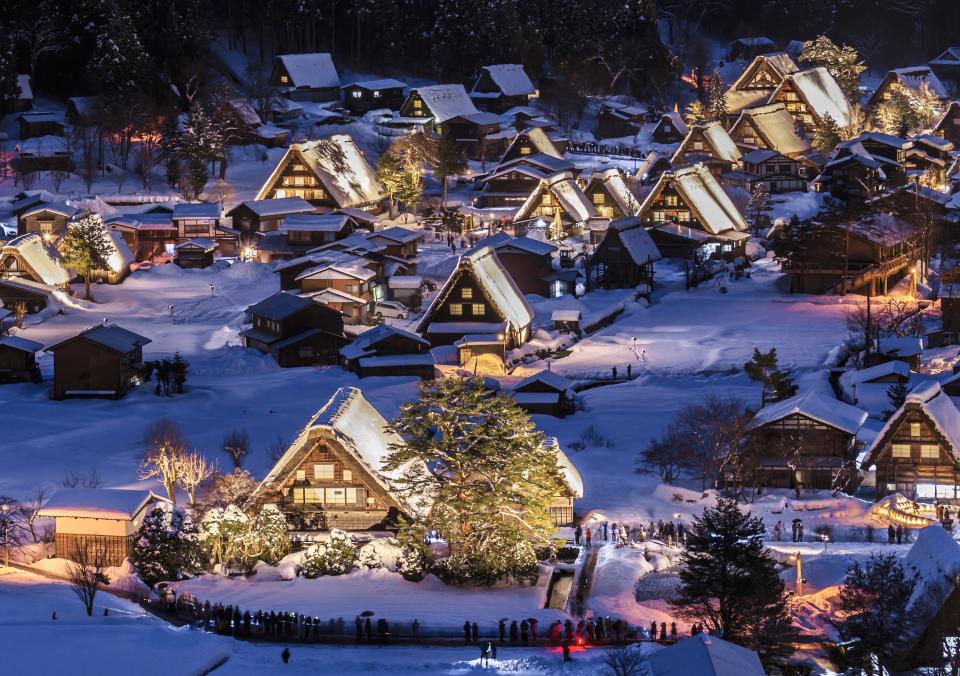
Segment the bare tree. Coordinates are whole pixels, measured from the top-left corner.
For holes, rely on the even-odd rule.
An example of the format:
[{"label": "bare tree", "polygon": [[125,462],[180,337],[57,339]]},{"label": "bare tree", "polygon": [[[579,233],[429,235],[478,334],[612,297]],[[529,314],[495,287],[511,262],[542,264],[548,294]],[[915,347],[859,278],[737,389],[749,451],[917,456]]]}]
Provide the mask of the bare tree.
[{"label": "bare tree", "polygon": [[48,496],[44,488],[39,488],[26,500],[20,504],[20,510],[26,522],[26,526],[34,543],[47,542],[51,541],[53,536],[52,526],[42,519],[38,520],[38,513],[46,502]]},{"label": "bare tree", "polygon": [[199,503],[208,509],[216,507],[223,508],[231,504],[242,505],[254,491],[258,484],[255,478],[246,470],[238,468],[228,474],[216,474],[208,481],[204,482],[200,489]]},{"label": "bare tree", "polygon": [[85,472],[78,472],[71,469],[66,469],[64,478],[60,485],[69,488],[98,488],[102,483],[96,468],[91,468]]},{"label": "bare tree", "polygon": [[644,659],[643,654],[633,646],[629,646],[607,650],[604,654],[603,661],[606,668],[603,673],[615,676],[636,676],[640,674],[642,665]]},{"label": "bare tree", "polygon": [[163,147],[161,134],[154,128],[141,130],[139,143],[136,149],[135,158],[135,171],[141,177],[143,188],[149,192],[152,190],[152,173],[160,161],[162,155]]},{"label": "bare tree", "polygon": [[276,464],[284,454],[290,445],[289,441],[278,434],[277,438],[266,447],[267,458],[271,461],[271,464]]},{"label": "bare tree", "polygon": [[262,64],[258,64],[247,69],[250,96],[253,106],[262,122],[268,122],[273,105],[280,101],[281,97],[277,88],[271,84],[271,71]]},{"label": "bare tree", "polygon": [[214,474],[216,470],[215,466],[208,463],[201,453],[194,451],[190,453],[184,453],[182,457],[182,464],[180,478],[180,485],[187,493],[190,504],[195,506],[196,500],[197,488]]},{"label": "bare tree", "polygon": [[96,539],[85,546],[75,548],[72,561],[68,567],[68,578],[72,589],[82,603],[88,616],[92,616],[95,597],[100,588],[109,584],[110,580],[105,572],[107,567],[106,544],[102,539]]},{"label": "bare tree", "polygon": [[15,322],[15,326],[19,329],[23,327],[23,323],[25,318],[28,313],[28,307],[24,301],[18,301],[13,303],[11,309],[14,315]]},{"label": "bare tree", "polygon": [[139,479],[157,478],[162,484],[171,502],[176,505],[175,488],[181,484],[184,470],[186,442],[178,423],[168,419],[158,419],[149,425],[144,436],[145,451],[141,460]]},{"label": "bare tree", "polygon": [[710,486],[716,488],[725,480],[738,485],[742,479],[744,448],[744,432],[748,418],[744,402],[738,398],[708,394],[701,403],[687,403],[674,418],[672,440],[683,465],[688,472],[700,478],[703,490]]},{"label": "bare tree", "polygon": [[54,192],[59,192],[63,181],[69,176],[69,172],[61,168],[56,169],[52,169],[49,173]]},{"label": "bare tree", "polygon": [[23,13],[25,18],[16,31],[15,36],[22,44],[26,45],[29,58],[31,76],[35,77],[39,60],[42,56],[59,52],[66,46],[58,24],[50,19],[51,15],[55,15],[57,11],[47,6],[46,0],[42,0],[33,11]]},{"label": "bare tree", "polygon": [[10,551],[19,551],[28,544],[27,537],[29,532],[25,524],[22,506],[12,497],[0,495],[0,545],[0,561],[3,561]]},{"label": "bare tree", "polygon": [[98,135],[95,129],[90,127],[75,127],[75,133],[77,136],[77,145],[80,152],[79,173],[84,183],[87,192],[92,191],[92,186],[97,174],[98,164]]},{"label": "bare tree", "polygon": [[238,428],[228,432],[223,439],[223,450],[230,458],[235,468],[239,468],[242,466],[244,459],[248,454],[250,445],[249,434],[245,428]]}]

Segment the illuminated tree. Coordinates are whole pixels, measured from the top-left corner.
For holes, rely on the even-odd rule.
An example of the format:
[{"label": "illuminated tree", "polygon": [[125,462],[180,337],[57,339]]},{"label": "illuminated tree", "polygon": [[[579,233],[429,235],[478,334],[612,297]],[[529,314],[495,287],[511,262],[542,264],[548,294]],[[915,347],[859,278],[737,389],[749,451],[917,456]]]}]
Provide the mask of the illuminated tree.
[{"label": "illuminated tree", "polygon": [[726,98],[726,87],[718,71],[714,71],[710,79],[708,95],[708,111],[710,119],[714,120],[723,121],[728,113],[728,108]]},{"label": "illuminated tree", "polygon": [[689,126],[700,122],[706,121],[707,117],[706,109],[702,101],[695,99],[687,107],[684,113],[684,120]]},{"label": "illuminated tree", "polygon": [[841,131],[833,117],[828,113],[824,113],[822,119],[816,124],[812,144],[815,148],[825,155],[833,151],[841,140]]},{"label": "illuminated tree", "polygon": [[804,48],[799,58],[801,62],[814,66],[821,66],[826,68],[834,78],[849,101],[857,101],[860,97],[859,87],[861,74],[866,70],[866,65],[861,61],[857,50],[848,45],[838,46],[826,36],[820,35],[812,41],[804,42]]},{"label": "illuminated tree", "polygon": [[62,242],[64,264],[84,278],[85,298],[91,301],[90,285],[92,274],[109,269],[109,258],[115,251],[115,247],[99,214],[91,213],[68,225],[67,230]]}]

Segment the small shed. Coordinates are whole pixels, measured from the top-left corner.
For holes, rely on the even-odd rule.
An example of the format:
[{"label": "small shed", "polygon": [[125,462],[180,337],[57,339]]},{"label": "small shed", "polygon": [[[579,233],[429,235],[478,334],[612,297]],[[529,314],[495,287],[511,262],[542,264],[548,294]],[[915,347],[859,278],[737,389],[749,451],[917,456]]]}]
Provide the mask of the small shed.
[{"label": "small shed", "polygon": [[55,545],[57,557],[74,560],[81,550],[85,552],[87,560],[92,564],[97,558],[102,557],[101,563],[108,566],[119,566],[132,554],[136,533],[146,515],[159,503],[170,503],[167,499],[159,496],[148,490],[65,488],[54,494],[38,512],[38,516],[53,518],[55,522]]},{"label": "small shed", "polygon": [[453,343],[457,347],[459,364],[466,368],[475,369],[479,372],[502,372],[503,365],[505,360],[505,344],[503,334],[467,334]]},{"label": "small shed", "polygon": [[174,260],[175,264],[182,268],[205,268],[211,266],[214,260],[214,252],[216,248],[216,244],[213,240],[206,238],[194,238],[176,245]]},{"label": "small shed", "polygon": [[575,333],[579,335],[581,332],[581,312],[578,310],[554,310],[551,314],[551,319],[555,329],[563,333]]},{"label": "small shed", "polygon": [[22,113],[18,118],[20,139],[27,139],[51,135],[63,137],[67,135],[67,125],[59,114],[51,112],[33,111]]},{"label": "small shed", "polygon": [[343,104],[351,113],[361,115],[371,110],[385,108],[397,111],[404,101],[404,90],[406,86],[404,82],[394,79],[378,79],[351,83],[340,88]]},{"label": "small shed", "polygon": [[[41,374],[35,358],[35,353],[43,347],[41,343],[25,339],[18,336],[8,336],[0,335],[0,384],[23,382],[32,382],[37,383],[41,381]],[[0,314],[4,310],[0,308]]]},{"label": "small shed", "polygon": [[424,283],[422,277],[415,275],[394,275],[387,280],[387,285],[390,299],[403,303],[412,310],[417,311],[420,309],[422,301],[422,290]]},{"label": "small shed", "polygon": [[39,312],[47,307],[50,301],[52,289],[46,285],[34,281],[30,279],[10,277],[11,278],[0,278],[0,304],[8,308],[14,309],[22,303],[28,315]]},{"label": "small shed", "polygon": [[574,411],[575,407],[575,397],[572,382],[566,378],[550,371],[544,370],[522,380],[513,387],[513,396],[522,409],[531,414],[544,414],[556,416],[563,416]]}]

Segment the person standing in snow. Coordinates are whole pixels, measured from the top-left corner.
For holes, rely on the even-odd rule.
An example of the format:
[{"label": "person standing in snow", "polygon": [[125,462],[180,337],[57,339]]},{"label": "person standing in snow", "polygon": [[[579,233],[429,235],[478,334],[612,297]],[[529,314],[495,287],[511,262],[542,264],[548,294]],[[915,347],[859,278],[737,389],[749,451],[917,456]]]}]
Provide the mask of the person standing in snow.
[{"label": "person standing in snow", "polygon": [[471,625],[469,620],[464,623],[463,627],[465,639],[465,643],[469,644],[471,640]]},{"label": "person standing in snow", "polygon": [[498,627],[499,635],[499,639],[501,643],[505,642],[506,634],[506,624],[504,619],[500,619]]},{"label": "person standing in snow", "polygon": [[529,618],[528,623],[529,621],[531,639],[533,642],[537,642],[537,627],[538,621],[534,618]]},{"label": "person standing in snow", "polygon": [[660,626],[660,630],[659,641],[662,643],[666,641],[667,635],[666,622],[661,622]]},{"label": "person standing in snow", "polygon": [[608,528],[609,524],[605,521],[602,526],[603,530],[603,539],[606,541],[610,540],[609,539],[608,534]]},{"label": "person standing in snow", "polygon": [[896,528],[896,541],[897,545],[902,544],[903,538],[903,528],[899,523]]},{"label": "person standing in snow", "polygon": [[509,632],[510,643],[516,643],[519,638],[519,629],[516,621],[514,620],[510,623]]},{"label": "person standing in snow", "polygon": [[481,647],[480,660],[480,666],[485,668],[489,666],[489,644],[485,644]]},{"label": "person standing in snow", "polygon": [[670,629],[670,637],[671,641],[675,643],[677,639],[677,628],[675,620],[674,622],[671,622]]},{"label": "person standing in snow", "polygon": [[586,547],[589,548],[592,546],[592,529],[588,526],[585,531],[585,535]]},{"label": "person standing in snow", "polygon": [[776,541],[780,541],[782,532],[782,523],[779,519],[775,525],[773,530],[774,532],[774,536]]},{"label": "person standing in snow", "polygon": [[896,536],[896,532],[894,527],[891,523],[888,527],[888,544],[892,545],[895,541]]},{"label": "person standing in snow", "polygon": [[803,542],[804,526],[802,520],[799,520],[798,525],[798,542]]},{"label": "person standing in snow", "polygon": [[412,634],[414,638],[418,638],[420,625],[418,619],[415,618],[412,625]]},{"label": "person standing in snow", "polygon": [[363,635],[363,623],[358,615],[355,619],[355,624],[356,640],[361,642]]},{"label": "person standing in snow", "polygon": [[366,638],[367,642],[372,642],[373,638],[373,632],[372,623],[370,617],[366,617],[364,622],[364,626]]},{"label": "person standing in snow", "polygon": [[479,628],[477,623],[473,621],[471,627],[472,642],[477,643],[479,639]]},{"label": "person standing in snow", "polygon": [[289,662],[291,654],[288,648],[284,648],[284,649],[281,654],[281,657],[284,664],[290,663]]},{"label": "person standing in snow", "polygon": [[578,525],[575,530],[574,533],[575,545],[579,546],[583,532],[582,526]]},{"label": "person standing in snow", "polygon": [[526,620],[522,620],[520,625],[520,629],[521,643],[525,645],[529,643],[529,624]]}]

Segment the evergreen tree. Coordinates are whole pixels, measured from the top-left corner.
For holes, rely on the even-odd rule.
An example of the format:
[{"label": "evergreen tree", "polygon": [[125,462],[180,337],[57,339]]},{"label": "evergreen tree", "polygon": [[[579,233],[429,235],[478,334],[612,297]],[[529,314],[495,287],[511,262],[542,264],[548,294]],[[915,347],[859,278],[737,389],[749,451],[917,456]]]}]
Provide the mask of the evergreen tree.
[{"label": "evergreen tree", "polygon": [[687,106],[683,118],[688,125],[692,125],[707,120],[707,111],[702,101],[695,99]]},{"label": "evergreen tree", "polygon": [[688,620],[703,623],[712,633],[756,651],[767,668],[792,652],[792,642],[795,636],[787,611],[787,595],[773,559],[769,555],[763,546],[764,528],[762,519],[745,514],[734,500],[719,498],[716,507],[705,509],[701,517],[695,517],[687,536],[687,545],[682,555],[678,596],[674,604],[678,615]]},{"label": "evergreen tree", "polygon": [[202,570],[201,553],[197,538],[197,529],[188,515],[181,509],[175,508],[168,512],[156,507],[145,518],[137,532],[131,558],[142,578],[150,587],[161,580],[175,580],[198,573]]},{"label": "evergreen tree", "polygon": [[184,393],[184,389],[190,364],[187,360],[183,358],[179,351],[176,351],[170,365],[170,376],[173,383],[173,393],[180,394]]},{"label": "evergreen tree", "polygon": [[848,100],[852,102],[860,100],[860,93],[859,86],[861,73],[866,70],[865,64],[861,61],[857,50],[847,45],[839,46],[834,43],[827,36],[821,35],[811,41],[804,42],[804,48],[799,58],[801,62],[814,67],[821,66],[825,67],[835,79]]},{"label": "evergreen tree", "polygon": [[920,128],[922,124],[921,115],[914,106],[914,102],[907,90],[899,83],[895,82],[889,87],[889,97],[878,106],[874,114],[874,123],[882,131],[889,134],[907,136],[910,132]]},{"label": "evergreen tree", "polygon": [[817,150],[826,155],[834,150],[841,140],[841,131],[835,120],[829,113],[825,113],[820,121],[816,124],[812,144]]},{"label": "evergreen tree", "polygon": [[905,403],[906,397],[910,390],[905,383],[898,382],[890,386],[887,391],[888,399],[891,405],[891,409],[886,411],[884,418],[888,419],[898,411]]},{"label": "evergreen tree", "polygon": [[553,219],[551,223],[549,233],[550,239],[557,242],[561,242],[566,237],[566,233],[559,209],[555,209]]},{"label": "evergreen tree", "polygon": [[384,467],[386,471],[399,471],[398,490],[416,505],[427,495],[432,496],[432,507],[418,522],[421,526],[443,532],[450,546],[450,560],[442,565],[449,578],[491,583],[505,576],[527,575],[537,567],[533,547],[545,544],[554,530],[549,507],[561,481],[556,455],[544,443],[543,436],[513,399],[502,392],[489,392],[480,378],[450,378],[421,384],[418,400],[402,405],[400,414],[388,427],[405,441],[392,446]]},{"label": "evergreen tree", "polygon": [[754,187],[746,207],[747,216],[755,233],[759,233],[761,229],[769,224],[770,199],[770,195],[763,182],[758,182]]},{"label": "evergreen tree", "polygon": [[225,152],[225,144],[220,131],[197,100],[191,103],[183,128],[176,133],[171,145],[175,155],[186,165],[185,198],[190,199],[198,199],[209,178],[209,165],[212,161],[222,158]]},{"label": "evergreen tree", "polygon": [[761,383],[761,407],[768,403],[781,401],[795,395],[797,391],[797,386],[788,372],[783,371],[778,368],[778,359],[775,346],[765,354],[755,347],[751,360],[744,364],[744,371],[750,379]]},{"label": "evergreen tree", "polygon": [[382,154],[379,159],[376,170],[377,179],[385,188],[391,201],[396,201],[406,208],[412,207],[419,201],[422,194],[422,181],[418,167],[412,166],[395,153],[389,151]]},{"label": "evergreen tree", "polygon": [[91,213],[68,225],[67,230],[62,242],[64,265],[83,276],[85,288],[85,298],[91,301],[90,284],[92,276],[95,272],[109,270],[109,258],[116,250],[99,214]]},{"label": "evergreen tree", "polygon": [[289,530],[285,517],[275,505],[269,504],[263,507],[253,520],[249,521],[250,527],[249,539],[256,543],[254,549],[256,553],[251,552],[250,556],[264,561],[274,566],[291,550],[291,544]]},{"label": "evergreen tree", "polygon": [[441,205],[446,207],[448,188],[448,179],[463,173],[467,167],[466,159],[462,151],[457,145],[450,132],[442,134],[435,143],[433,151],[427,158],[436,179],[441,183],[442,191]]},{"label": "evergreen tree", "polygon": [[875,663],[879,668],[879,673],[884,674],[887,661],[904,629],[913,619],[907,616],[907,608],[916,584],[916,577],[908,575],[901,560],[894,554],[871,555],[865,565],[855,562],[849,568],[840,590],[840,606],[847,614],[840,627],[841,636],[852,643],[846,653],[853,664],[869,670]]},{"label": "evergreen tree", "polygon": [[710,79],[708,95],[708,111],[710,119],[719,121],[723,123],[728,112],[728,108],[726,98],[726,87],[718,71],[714,71]]},{"label": "evergreen tree", "polygon": [[[13,48],[13,41],[9,40],[0,45],[0,115],[12,110],[21,93],[15,63]],[[1,24],[0,26],[0,34],[6,34]]]}]

